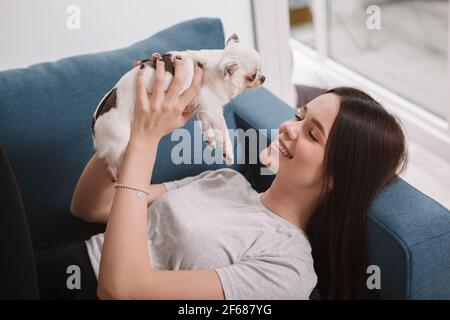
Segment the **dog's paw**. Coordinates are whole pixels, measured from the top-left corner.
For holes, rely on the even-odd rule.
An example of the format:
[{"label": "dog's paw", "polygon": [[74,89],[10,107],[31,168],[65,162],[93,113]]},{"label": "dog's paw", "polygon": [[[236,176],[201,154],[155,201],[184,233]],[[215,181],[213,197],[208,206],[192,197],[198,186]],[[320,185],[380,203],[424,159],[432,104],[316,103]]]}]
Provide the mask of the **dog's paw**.
[{"label": "dog's paw", "polygon": [[215,149],[216,147],[215,137],[214,130],[210,124],[205,117],[200,114],[197,114],[197,117],[200,121],[204,139],[207,145],[208,144],[211,148]]},{"label": "dog's paw", "polygon": [[234,154],[233,147],[232,147],[230,139],[225,139],[225,144],[226,145],[222,144],[222,150],[225,150],[222,155],[223,159],[227,165],[231,165],[234,164]]},{"label": "dog's paw", "polygon": [[216,144],[215,140],[214,131],[213,129],[207,129],[204,134],[205,140],[208,145],[212,148],[214,149],[216,148]]},{"label": "dog's paw", "polygon": [[234,164],[234,155],[233,153],[229,154],[231,153],[223,153],[222,155],[223,159],[227,165],[231,165]]}]

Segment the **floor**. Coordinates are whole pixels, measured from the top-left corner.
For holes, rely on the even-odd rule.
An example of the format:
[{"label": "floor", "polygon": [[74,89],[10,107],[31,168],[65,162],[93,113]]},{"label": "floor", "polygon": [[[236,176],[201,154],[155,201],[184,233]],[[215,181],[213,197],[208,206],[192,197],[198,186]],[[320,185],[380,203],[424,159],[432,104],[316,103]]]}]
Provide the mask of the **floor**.
[{"label": "floor", "polygon": [[401,177],[416,188],[442,204],[446,208],[450,209],[450,163],[433,154],[423,147],[417,144],[412,141],[408,141],[409,159],[409,163],[406,171]]}]

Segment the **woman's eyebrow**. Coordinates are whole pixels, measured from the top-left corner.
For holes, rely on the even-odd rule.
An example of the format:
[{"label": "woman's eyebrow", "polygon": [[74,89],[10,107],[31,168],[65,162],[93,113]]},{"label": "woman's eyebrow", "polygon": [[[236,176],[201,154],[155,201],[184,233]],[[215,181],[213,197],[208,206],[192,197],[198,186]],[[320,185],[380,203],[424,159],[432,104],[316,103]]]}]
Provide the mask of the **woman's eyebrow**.
[{"label": "woman's eyebrow", "polygon": [[[319,130],[325,138],[327,138],[327,134],[326,136],[325,131],[323,126],[315,117],[311,117],[311,121]],[[308,110],[308,109],[307,105],[303,105],[302,107],[298,108],[297,109],[298,112],[300,112],[300,109],[304,108],[304,113],[306,114]]]}]

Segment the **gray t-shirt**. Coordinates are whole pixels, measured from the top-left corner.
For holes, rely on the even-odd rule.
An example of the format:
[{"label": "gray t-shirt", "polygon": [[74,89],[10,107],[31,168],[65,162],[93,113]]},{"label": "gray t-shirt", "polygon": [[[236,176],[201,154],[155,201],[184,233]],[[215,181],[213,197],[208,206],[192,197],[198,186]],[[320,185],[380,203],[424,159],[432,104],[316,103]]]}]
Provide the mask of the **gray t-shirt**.
[{"label": "gray t-shirt", "polygon": [[[260,200],[260,193],[254,190],[242,174],[229,168],[205,171],[198,175],[164,183],[168,191],[154,201],[148,211],[148,243],[150,262],[156,270],[203,269],[215,269],[220,279],[227,300],[236,299],[308,299],[317,282],[317,277],[314,270],[310,244],[304,232],[299,228],[265,207]],[[104,234],[99,234],[86,241],[89,256],[97,278]]]}]

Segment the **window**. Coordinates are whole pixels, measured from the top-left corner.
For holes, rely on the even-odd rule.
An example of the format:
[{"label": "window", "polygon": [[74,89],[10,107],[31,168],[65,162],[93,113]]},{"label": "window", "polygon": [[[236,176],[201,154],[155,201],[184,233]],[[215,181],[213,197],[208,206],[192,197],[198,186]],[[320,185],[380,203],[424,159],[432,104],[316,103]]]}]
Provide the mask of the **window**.
[{"label": "window", "polygon": [[[296,84],[327,88],[343,85],[357,87],[365,91],[379,101],[390,112],[401,120],[409,142],[414,142],[444,159],[442,167],[433,163],[433,169],[440,170],[450,161],[450,84],[448,63],[450,55],[449,13],[450,9],[449,0],[257,0],[253,0],[256,33],[258,37],[258,48],[267,53],[266,61],[273,67],[274,75],[280,74],[282,88],[292,81]],[[378,8],[380,15],[380,29],[368,27],[368,23],[374,15],[374,8]],[[282,42],[287,38],[289,44],[291,59],[284,56],[286,49]]]},{"label": "window", "polygon": [[[328,20],[328,54],[330,58],[346,66],[394,92],[441,118],[446,120],[448,107],[450,103],[448,93],[449,89],[448,68],[448,1],[436,0],[397,1],[377,0],[366,1],[360,0],[328,0],[327,4]],[[376,5],[379,9],[380,29],[368,29],[367,24],[368,18],[375,17],[375,11],[367,10],[370,5]]]},{"label": "window", "polygon": [[315,38],[313,20],[312,8],[310,0],[289,0],[289,12],[291,32],[291,36],[297,40],[315,49]]},{"label": "window", "polygon": [[[289,11],[291,31],[291,37],[312,48],[317,49],[317,43],[326,43],[326,56],[360,74],[442,119],[447,120],[448,107],[450,103],[448,65],[449,0],[370,0],[289,0]],[[326,25],[326,32],[317,33],[318,26]],[[379,17],[379,26],[371,23]],[[323,15],[324,19],[320,19],[319,14]],[[371,22],[370,28],[367,21]]]}]

